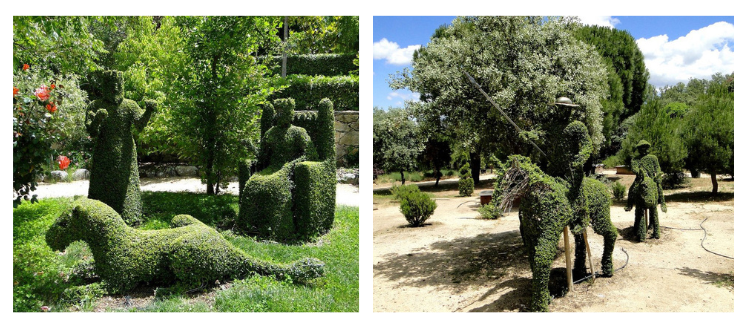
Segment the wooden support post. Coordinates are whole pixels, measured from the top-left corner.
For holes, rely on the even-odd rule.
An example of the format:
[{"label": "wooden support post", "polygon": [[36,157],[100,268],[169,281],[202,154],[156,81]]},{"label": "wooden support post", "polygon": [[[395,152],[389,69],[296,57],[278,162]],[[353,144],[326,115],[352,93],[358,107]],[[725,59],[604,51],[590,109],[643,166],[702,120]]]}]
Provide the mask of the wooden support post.
[{"label": "wooden support post", "polygon": [[592,258],[591,251],[588,241],[586,230],[585,227],[583,231],[583,236],[588,255],[588,259],[591,271],[592,271],[592,278],[591,282],[594,283],[595,281],[595,271]]},{"label": "wooden support post", "polygon": [[566,266],[566,270],[568,289],[568,293],[573,292],[572,262],[571,257],[572,247],[569,241],[569,227],[565,225],[564,230],[564,238],[565,250]]},{"label": "wooden support post", "polygon": [[651,209],[644,209],[644,228],[646,236],[647,236],[648,226],[648,214],[650,210]]}]

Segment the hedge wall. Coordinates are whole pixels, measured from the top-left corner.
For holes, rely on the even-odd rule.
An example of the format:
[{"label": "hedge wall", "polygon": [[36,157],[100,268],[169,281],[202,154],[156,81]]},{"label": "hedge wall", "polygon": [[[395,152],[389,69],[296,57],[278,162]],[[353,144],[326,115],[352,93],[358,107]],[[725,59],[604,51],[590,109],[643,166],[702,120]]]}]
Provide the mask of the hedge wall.
[{"label": "hedge wall", "polygon": [[[287,75],[314,75],[331,76],[350,75],[350,72],[358,69],[358,66],[354,65],[353,61],[357,58],[357,54],[321,54],[317,55],[289,55],[287,58]],[[273,56],[270,62],[273,67],[272,73],[280,75],[281,73],[282,56]]]},{"label": "hedge wall", "polygon": [[290,98],[295,98],[295,110],[311,110],[316,108],[320,101],[324,98],[329,98],[334,105],[336,110],[351,110],[355,111],[359,110],[359,76],[335,76],[331,77],[319,76],[297,75],[290,75],[285,78],[287,88],[273,95],[271,99]]}]

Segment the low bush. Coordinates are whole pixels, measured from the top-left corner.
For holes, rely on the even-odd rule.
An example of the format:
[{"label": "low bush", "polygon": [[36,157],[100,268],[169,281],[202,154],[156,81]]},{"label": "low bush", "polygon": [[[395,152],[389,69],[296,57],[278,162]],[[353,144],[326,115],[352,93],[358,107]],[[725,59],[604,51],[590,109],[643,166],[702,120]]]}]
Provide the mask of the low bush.
[{"label": "low bush", "polygon": [[402,199],[400,207],[400,211],[405,217],[411,226],[416,227],[423,226],[425,221],[429,219],[436,209],[437,205],[428,195],[419,191],[406,194]]},{"label": "low bush", "polygon": [[612,190],[614,198],[615,199],[620,201],[623,200],[626,192],[626,187],[622,184],[617,181],[612,184]]},{"label": "low bush", "polygon": [[683,172],[678,172],[674,173],[668,173],[663,176],[661,183],[663,189],[673,189],[682,188],[689,184],[690,180]]},{"label": "low bush", "polygon": [[498,219],[500,215],[500,211],[498,209],[494,204],[490,203],[491,204],[486,204],[478,209],[481,218],[491,220]]}]

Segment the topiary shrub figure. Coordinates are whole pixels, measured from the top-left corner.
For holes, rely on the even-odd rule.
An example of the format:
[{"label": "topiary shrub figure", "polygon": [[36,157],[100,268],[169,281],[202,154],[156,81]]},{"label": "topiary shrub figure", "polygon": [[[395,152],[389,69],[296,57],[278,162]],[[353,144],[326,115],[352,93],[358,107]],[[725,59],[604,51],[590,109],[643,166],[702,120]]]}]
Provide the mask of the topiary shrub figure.
[{"label": "topiary shrub figure", "polygon": [[308,258],[289,264],[275,264],[254,259],[228,242],[214,229],[188,215],[179,215],[173,218],[171,224],[174,228],[142,231],[129,227],[118,213],[101,201],[81,198],[59,217],[46,233],[46,242],[53,250],[62,251],[73,242],[81,240],[87,243],[92,252],[95,271],[113,292],[120,293],[130,290],[142,283],[169,284],[176,281],[187,286],[200,286],[227,279],[239,279],[255,273],[282,279],[288,277],[295,281],[305,281],[324,275],[324,263],[316,259]]},{"label": "topiary shrub figure", "polygon": [[[327,98],[321,101],[316,113],[294,113],[294,99],[276,99],[272,105],[264,108],[261,121],[261,127],[263,131],[257,162],[245,162],[240,169],[239,185],[241,190],[238,225],[243,230],[257,233],[263,237],[279,240],[307,239],[328,231],[333,226],[336,192],[336,178],[333,105]],[[293,123],[303,124],[306,128],[294,125]]]},{"label": "topiary shrub figure", "polygon": [[[659,217],[658,219],[657,205],[660,204],[663,212],[667,212],[661,181],[662,173],[656,156],[648,153],[651,146],[647,141],[641,140],[636,147],[639,155],[637,159],[633,159],[631,167],[636,176],[635,180],[630,187],[629,192],[627,205],[624,211],[629,211],[635,206],[635,216],[634,231],[640,242],[647,238],[647,230],[653,229],[653,238],[660,239]],[[649,211],[650,222],[647,226],[644,221],[645,211]]]},{"label": "topiary shrub figure", "polygon": [[468,162],[461,167],[459,171],[460,175],[459,182],[459,196],[472,196],[474,189],[474,180],[471,176],[471,168]]},{"label": "topiary shrub figure", "polygon": [[401,198],[400,211],[412,227],[418,227],[423,226],[425,221],[430,218],[437,206],[437,205],[427,194],[418,190],[404,194]]},{"label": "topiary shrub figure", "polygon": [[584,125],[577,121],[569,124],[564,130],[561,141],[568,153],[563,159],[570,170],[563,178],[553,177],[546,174],[527,157],[516,155],[510,156],[507,163],[500,169],[495,184],[493,203],[501,212],[510,207],[514,200],[521,199],[519,210],[520,229],[523,241],[528,253],[532,271],[532,298],[529,309],[533,311],[546,311],[550,300],[548,285],[550,271],[560,234],[565,226],[569,226],[575,236],[576,246],[575,272],[585,275],[585,245],[582,241],[582,233],[589,224],[596,232],[604,237],[604,252],[602,258],[602,267],[604,275],[613,276],[613,266],[612,255],[617,233],[616,229],[611,222],[609,211],[611,198],[605,185],[597,180],[585,178],[582,173],[582,166],[590,154],[590,138]]},{"label": "topiary shrub figure", "polygon": [[104,71],[94,75],[93,81],[98,85],[103,98],[94,101],[88,106],[85,123],[87,131],[95,142],[91,164],[88,197],[102,201],[119,213],[127,224],[132,225],[139,223],[142,210],[136,148],[133,136],[133,130],[142,131],[158,104],[152,100],[145,100],[146,110],[141,109],[135,101],[123,98],[123,80],[122,73],[117,71]]}]

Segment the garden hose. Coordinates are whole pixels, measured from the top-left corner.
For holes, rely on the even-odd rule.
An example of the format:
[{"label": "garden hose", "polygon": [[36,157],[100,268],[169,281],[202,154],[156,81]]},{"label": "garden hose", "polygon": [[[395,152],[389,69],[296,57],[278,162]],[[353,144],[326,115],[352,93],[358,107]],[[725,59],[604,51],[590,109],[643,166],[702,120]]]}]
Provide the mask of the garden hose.
[{"label": "garden hose", "polygon": [[707,233],[706,229],[703,227],[703,223],[709,219],[710,218],[705,218],[700,224],[700,229],[684,228],[677,228],[665,226],[661,226],[661,227],[670,229],[681,230],[702,230],[704,233],[703,239],[701,241],[701,247],[708,252],[713,254],[716,255],[731,259],[734,259],[734,257],[729,256],[717,253],[710,250],[705,247],[704,244],[705,238],[706,240]]},{"label": "garden hose", "polygon": [[[629,255],[624,248],[620,249],[625,253],[626,257],[625,264],[621,267],[613,271],[616,273],[622,270],[627,266],[629,259]],[[586,275],[586,276],[580,279],[573,282],[573,284],[577,284],[586,280],[592,277],[594,275]],[[598,271],[595,274],[595,276],[600,276],[602,272]]]}]

